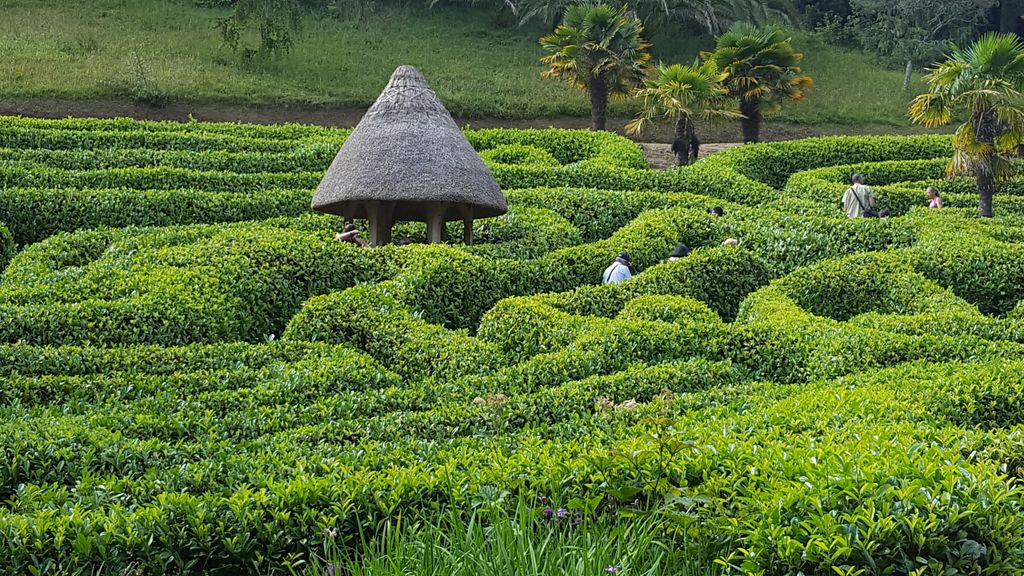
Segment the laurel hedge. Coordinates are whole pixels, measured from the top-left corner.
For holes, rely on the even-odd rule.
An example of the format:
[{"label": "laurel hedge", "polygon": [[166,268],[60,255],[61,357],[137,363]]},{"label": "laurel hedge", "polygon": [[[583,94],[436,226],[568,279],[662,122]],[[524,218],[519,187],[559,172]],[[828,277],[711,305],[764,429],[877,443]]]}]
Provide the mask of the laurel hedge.
[{"label": "laurel hedge", "polygon": [[[996,219],[974,218],[970,182],[941,180],[950,147],[949,136],[832,138],[743,146],[680,169],[650,172],[637,145],[613,134],[550,130],[468,130],[466,134],[508,193],[509,214],[475,222],[476,246],[411,244],[367,249],[332,241],[339,218],[307,214],[311,189],[348,132],[329,128],[109,120],[0,118],[0,217],[10,228],[0,233],[0,437],[0,543],[6,552],[0,574],[293,574],[327,545],[355,551],[392,517],[428,522],[439,514],[535,502],[598,522],[623,522],[641,513],[661,521],[674,552],[702,566],[745,574],[1011,574],[1024,563],[1022,355],[1024,351],[1024,218],[1016,213],[1015,182],[998,195]],[[836,198],[851,169],[864,172],[899,218],[845,219]],[[601,284],[601,271],[623,250],[632,254],[633,277],[617,285]],[[947,209],[921,208],[924,183],[942,181]],[[404,222],[396,231],[420,241],[424,225]],[[675,262],[667,256],[682,241],[693,251]]]}]

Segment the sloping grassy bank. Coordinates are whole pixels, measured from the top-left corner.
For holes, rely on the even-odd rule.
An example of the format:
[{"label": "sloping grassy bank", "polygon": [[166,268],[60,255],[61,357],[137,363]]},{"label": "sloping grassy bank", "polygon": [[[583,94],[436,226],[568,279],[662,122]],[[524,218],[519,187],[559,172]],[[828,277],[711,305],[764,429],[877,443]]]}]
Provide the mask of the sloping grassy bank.
[{"label": "sloping grassy bank", "polygon": [[[1,0],[0,9],[5,26],[0,29],[0,98],[6,113],[19,112],[11,103],[42,99],[180,104],[310,107],[317,109],[360,108],[372,103],[397,64],[412,64],[420,67],[453,114],[461,118],[510,120],[588,115],[585,97],[557,82],[540,79],[538,37],[548,31],[544,25],[511,26],[490,9],[442,6],[431,10],[416,4],[401,7],[379,3],[361,22],[309,18],[291,54],[274,61],[248,64],[223,47],[214,25],[224,11],[198,7],[191,2],[162,0],[81,0],[55,5],[41,0]],[[874,125],[903,126],[908,94],[903,92],[901,72],[879,69],[866,55],[839,50],[799,34],[795,44],[806,54],[805,67],[817,83],[806,103],[789,107],[776,121],[799,124]],[[700,49],[710,47],[709,38],[654,36],[655,59],[688,63]],[[619,102],[612,105],[612,116],[627,117],[635,111],[635,102]]]}]

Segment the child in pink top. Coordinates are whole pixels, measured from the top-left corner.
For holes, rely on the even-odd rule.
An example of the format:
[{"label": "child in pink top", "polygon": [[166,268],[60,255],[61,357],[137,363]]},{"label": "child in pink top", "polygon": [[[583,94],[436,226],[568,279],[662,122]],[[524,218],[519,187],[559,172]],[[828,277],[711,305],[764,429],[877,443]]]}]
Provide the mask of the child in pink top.
[{"label": "child in pink top", "polygon": [[935,209],[942,208],[943,204],[938,190],[933,186],[928,186],[926,190],[927,196],[929,200],[929,209]]}]

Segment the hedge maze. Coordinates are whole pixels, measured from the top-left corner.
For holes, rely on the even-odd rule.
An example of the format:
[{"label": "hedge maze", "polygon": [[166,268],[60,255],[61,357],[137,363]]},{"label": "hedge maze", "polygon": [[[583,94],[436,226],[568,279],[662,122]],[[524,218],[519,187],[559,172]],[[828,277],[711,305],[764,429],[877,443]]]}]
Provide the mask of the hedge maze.
[{"label": "hedge maze", "polygon": [[[475,222],[476,246],[415,244],[366,249],[331,241],[339,220],[309,212],[312,190],[347,134],[342,130],[297,126],[0,118],[0,453],[0,539],[3,574],[283,574],[335,529],[350,543],[387,516],[478,504],[498,494],[592,503],[592,514],[632,507],[669,507],[682,554],[750,574],[1015,574],[1024,563],[1024,226],[1024,184],[1010,181],[995,198],[996,219],[977,220],[971,182],[942,179],[951,140],[945,136],[829,138],[738,147],[677,171],[649,171],[638,147],[612,134],[565,131],[480,130],[466,132],[506,192],[511,210],[503,217]],[[838,202],[851,171],[864,172],[892,218],[846,220]],[[623,249],[633,254],[635,278],[619,285],[600,286],[601,270]],[[929,211],[923,193],[926,184],[940,185],[948,207]],[[423,225],[402,224],[394,237],[424,238]],[[665,259],[679,241],[695,250],[677,263]],[[739,247],[719,246],[729,236],[742,240]]]}]

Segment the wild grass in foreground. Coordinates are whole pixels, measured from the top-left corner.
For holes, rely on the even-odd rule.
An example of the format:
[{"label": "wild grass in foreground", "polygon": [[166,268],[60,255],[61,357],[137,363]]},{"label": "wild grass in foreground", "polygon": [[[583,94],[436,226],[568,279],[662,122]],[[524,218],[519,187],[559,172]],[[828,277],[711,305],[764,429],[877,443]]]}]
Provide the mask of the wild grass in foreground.
[{"label": "wild grass in foreground", "polygon": [[604,576],[608,575],[665,576],[701,576],[719,573],[715,566],[699,565],[680,556],[657,514],[629,518],[603,517],[593,518],[562,508],[539,506],[534,508],[521,502],[514,511],[481,508],[466,514],[456,510],[428,519],[387,521],[377,538],[360,540],[355,553],[347,551],[334,540],[329,542],[322,554],[305,567],[297,567],[292,573],[313,576],[348,574],[352,576]]}]

